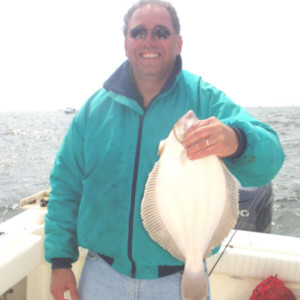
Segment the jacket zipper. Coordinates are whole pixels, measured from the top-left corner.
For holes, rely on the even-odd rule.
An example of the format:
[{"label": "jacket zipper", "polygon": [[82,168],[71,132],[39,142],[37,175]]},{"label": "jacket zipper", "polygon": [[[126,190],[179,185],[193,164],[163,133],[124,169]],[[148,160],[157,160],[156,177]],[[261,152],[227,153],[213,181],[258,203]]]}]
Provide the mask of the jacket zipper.
[{"label": "jacket zipper", "polygon": [[132,256],[133,233],[134,214],[135,206],[136,191],[137,177],[139,165],[140,155],[141,141],[143,122],[143,116],[140,116],[140,120],[138,134],[137,147],[136,151],[134,169],[132,186],[131,193],[131,201],[130,212],[129,221],[128,242],[128,257],[131,263],[131,270],[130,277],[134,278],[136,273],[136,265],[134,260]]}]

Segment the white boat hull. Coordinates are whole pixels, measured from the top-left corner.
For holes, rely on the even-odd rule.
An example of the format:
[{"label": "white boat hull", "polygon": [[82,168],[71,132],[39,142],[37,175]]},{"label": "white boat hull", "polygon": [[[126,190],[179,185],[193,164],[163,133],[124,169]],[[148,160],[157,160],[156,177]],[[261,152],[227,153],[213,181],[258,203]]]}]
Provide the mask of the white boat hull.
[{"label": "white boat hull", "polygon": [[[270,234],[245,231],[237,231],[221,259],[217,265],[211,277],[212,300],[248,300],[254,288],[263,280],[272,275],[276,275],[284,282],[287,287],[291,289],[297,298],[300,299],[300,238],[289,237]],[[222,244],[224,245],[218,253],[208,259],[208,271],[212,268],[231,236]]]},{"label": "white boat hull", "polygon": [[[248,300],[253,290],[259,282],[272,275],[276,275],[292,290],[296,297],[300,300],[300,238],[296,238],[269,234],[242,231],[238,231],[216,267],[210,278],[212,300]],[[4,299],[4,293],[7,300],[42,300],[53,299],[49,292],[50,280],[50,265],[44,261],[43,249],[44,229],[44,217],[46,210],[30,209],[5,222],[0,225],[0,272],[0,300]],[[86,254],[86,250],[80,249],[80,260],[72,267],[78,279]],[[211,269],[221,252],[207,259],[209,271]]]}]

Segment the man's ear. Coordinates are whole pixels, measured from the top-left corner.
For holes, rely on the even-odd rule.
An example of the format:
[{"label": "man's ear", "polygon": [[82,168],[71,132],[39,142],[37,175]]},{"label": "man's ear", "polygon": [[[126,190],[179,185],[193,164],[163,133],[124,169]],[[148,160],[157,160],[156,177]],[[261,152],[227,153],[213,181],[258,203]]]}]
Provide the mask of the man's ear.
[{"label": "man's ear", "polygon": [[124,42],[124,46],[125,52],[126,57],[128,57],[127,43],[127,39],[125,38]]},{"label": "man's ear", "polygon": [[182,50],[183,41],[182,36],[178,36],[177,43],[177,55],[180,55]]}]

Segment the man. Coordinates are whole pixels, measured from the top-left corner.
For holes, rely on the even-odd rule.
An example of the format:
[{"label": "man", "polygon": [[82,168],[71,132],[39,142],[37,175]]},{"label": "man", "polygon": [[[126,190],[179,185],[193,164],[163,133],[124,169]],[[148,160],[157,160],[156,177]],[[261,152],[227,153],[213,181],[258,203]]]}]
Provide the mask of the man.
[{"label": "man", "polygon": [[[55,300],[62,300],[64,291],[70,290],[72,299],[88,300],[101,299],[181,299],[180,287],[182,264],[150,239],[143,227],[139,211],[147,177],[157,159],[158,142],[166,137],[175,123],[183,114],[192,109],[201,120],[186,133],[184,145],[190,159],[196,159],[215,154],[222,158],[229,169],[244,186],[257,186],[267,184],[277,174],[284,160],[284,155],[276,133],[267,125],[256,120],[242,108],[234,104],[225,94],[206,83],[199,77],[181,69],[181,54],[182,43],[179,21],[175,10],[170,4],[159,0],[146,0],[134,5],[125,16],[125,50],[128,58],[103,85],[85,104],[75,117],[58,152],[50,178],[52,188],[45,225],[45,259],[53,264],[51,290]],[[78,245],[90,250],[77,288],[70,264],[78,259]]]}]

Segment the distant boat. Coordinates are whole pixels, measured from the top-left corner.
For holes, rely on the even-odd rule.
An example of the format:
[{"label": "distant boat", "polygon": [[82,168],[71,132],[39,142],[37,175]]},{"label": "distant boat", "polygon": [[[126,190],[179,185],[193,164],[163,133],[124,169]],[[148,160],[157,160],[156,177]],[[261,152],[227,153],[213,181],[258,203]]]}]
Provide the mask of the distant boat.
[{"label": "distant boat", "polygon": [[77,112],[78,111],[74,108],[68,107],[63,111],[67,114],[73,114]]}]

